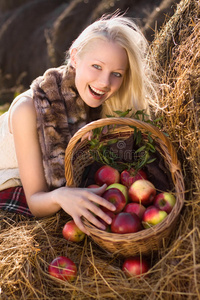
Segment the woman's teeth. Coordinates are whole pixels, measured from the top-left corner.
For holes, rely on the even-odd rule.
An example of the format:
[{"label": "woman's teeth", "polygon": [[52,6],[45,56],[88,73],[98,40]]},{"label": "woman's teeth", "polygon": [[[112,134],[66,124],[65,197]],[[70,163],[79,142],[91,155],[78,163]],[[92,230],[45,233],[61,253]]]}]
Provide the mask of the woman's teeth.
[{"label": "woman's teeth", "polygon": [[98,90],[93,87],[89,86],[92,92],[100,96],[104,95],[105,93],[105,92]]}]

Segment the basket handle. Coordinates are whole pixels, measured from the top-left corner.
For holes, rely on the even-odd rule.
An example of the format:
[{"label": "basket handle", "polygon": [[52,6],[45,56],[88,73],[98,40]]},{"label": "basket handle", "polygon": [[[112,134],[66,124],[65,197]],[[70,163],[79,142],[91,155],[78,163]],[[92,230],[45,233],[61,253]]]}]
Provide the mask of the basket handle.
[{"label": "basket handle", "polygon": [[168,138],[156,127],[148,123],[138,120],[130,118],[118,118],[114,117],[112,118],[105,118],[94,121],[87,124],[76,132],[70,140],[66,149],[65,154],[65,176],[67,180],[67,185],[70,186],[73,184],[72,159],[73,150],[78,141],[87,133],[91,131],[96,128],[108,125],[115,125],[134,126],[140,129],[144,129],[148,132],[150,132],[155,136],[156,136],[164,143],[168,150],[172,163],[170,167],[172,175],[178,169],[180,169],[180,164],[178,160],[176,152],[172,144]]}]

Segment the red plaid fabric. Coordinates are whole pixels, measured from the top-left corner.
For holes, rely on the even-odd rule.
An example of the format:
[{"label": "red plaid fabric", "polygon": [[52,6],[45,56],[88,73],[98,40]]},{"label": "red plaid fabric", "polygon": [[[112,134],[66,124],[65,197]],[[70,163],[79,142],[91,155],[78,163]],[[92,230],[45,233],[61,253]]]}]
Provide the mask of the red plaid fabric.
[{"label": "red plaid fabric", "polygon": [[9,212],[20,214],[30,217],[32,217],[33,216],[28,207],[26,199],[24,192],[23,187],[19,186],[15,187],[13,187],[0,191],[0,209],[5,210]]}]

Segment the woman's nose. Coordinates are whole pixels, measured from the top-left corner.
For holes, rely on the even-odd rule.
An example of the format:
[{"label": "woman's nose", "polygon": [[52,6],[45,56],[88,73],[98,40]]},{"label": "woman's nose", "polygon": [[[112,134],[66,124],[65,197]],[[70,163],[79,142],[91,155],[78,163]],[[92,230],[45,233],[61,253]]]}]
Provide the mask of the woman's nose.
[{"label": "woman's nose", "polygon": [[110,74],[105,72],[102,72],[99,78],[99,83],[100,87],[109,87],[110,85]]}]

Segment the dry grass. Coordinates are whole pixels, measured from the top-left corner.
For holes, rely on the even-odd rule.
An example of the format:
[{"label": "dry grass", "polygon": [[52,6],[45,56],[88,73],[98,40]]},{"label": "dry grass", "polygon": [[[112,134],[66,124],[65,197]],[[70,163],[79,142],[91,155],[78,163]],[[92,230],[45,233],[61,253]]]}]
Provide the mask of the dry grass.
[{"label": "dry grass", "polygon": [[[19,299],[26,300],[33,299],[58,300],[71,299],[123,299],[127,300],[140,299],[181,299],[200,299],[200,179],[199,152],[200,148],[199,139],[199,110],[200,74],[199,70],[200,54],[200,43],[199,0],[186,0],[181,2],[176,13],[165,26],[157,37],[152,46],[159,67],[158,72],[162,79],[164,84],[168,84],[160,100],[165,109],[158,113],[163,116],[163,130],[167,131],[176,148],[183,167],[186,187],[186,199],[184,208],[181,214],[179,222],[173,232],[169,246],[160,250],[148,257],[152,267],[149,272],[148,277],[143,277],[139,279],[127,279],[121,271],[122,260],[121,259],[103,251],[88,238],[81,244],[68,243],[62,236],[62,227],[67,220],[67,216],[62,212],[50,218],[28,220],[23,217],[0,213],[0,298],[4,300],[11,299]],[[59,255],[67,255],[78,265],[78,277],[74,283],[63,282],[51,278],[47,272],[48,265],[53,258]]]}]

